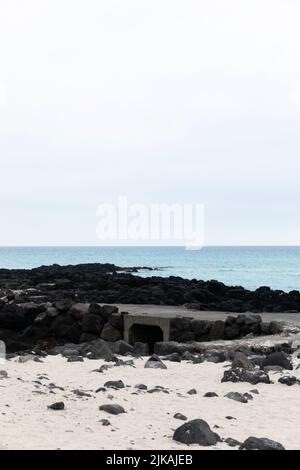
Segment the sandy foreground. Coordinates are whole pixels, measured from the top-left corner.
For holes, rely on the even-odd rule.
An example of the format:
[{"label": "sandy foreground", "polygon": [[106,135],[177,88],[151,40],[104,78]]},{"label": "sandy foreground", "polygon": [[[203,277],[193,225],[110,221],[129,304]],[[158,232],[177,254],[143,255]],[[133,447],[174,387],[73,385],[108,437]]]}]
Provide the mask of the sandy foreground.
[{"label": "sandy foreground", "polygon": [[[173,431],[184,422],[172,417],[176,413],[182,413],[189,419],[203,418],[223,439],[229,437],[242,441],[251,436],[269,438],[279,442],[287,449],[300,449],[300,386],[296,385],[290,387],[278,383],[279,374],[271,373],[270,377],[276,383],[270,384],[220,383],[227,363],[215,364],[207,362],[200,364],[165,362],[168,370],[144,369],[145,358],[134,359],[135,367],[125,366],[114,367],[103,373],[95,372],[105,361],[86,359],[82,362],[68,363],[66,358],[59,356],[49,356],[41,363],[30,361],[21,364],[16,358],[0,365],[0,369],[8,372],[8,378],[0,379],[1,418],[0,449],[176,449],[206,449],[197,445],[188,446],[176,442],[172,439]],[[248,392],[252,389],[259,389],[259,395],[253,394],[253,399],[247,403],[240,403],[224,397],[229,391]],[[119,404],[125,408],[126,414],[114,416],[99,410],[99,406],[108,403]],[[109,380],[123,380],[127,388],[120,390],[109,389],[105,392],[94,393]],[[134,386],[141,383],[146,384],[149,390],[158,385],[167,388],[170,393],[137,391]],[[46,407],[59,400],[65,402],[65,410],[55,411]],[[75,389],[89,393],[92,397],[80,397],[74,394]],[[202,397],[205,392],[216,392],[220,397],[208,398]],[[224,442],[212,447],[216,449],[231,449]],[[103,426],[100,419],[109,419],[111,426]],[[198,391],[196,395],[186,394],[192,387]],[[300,370],[290,372],[300,379]],[[51,389],[50,383],[62,388]],[[225,416],[232,416],[237,420],[228,420]]]}]

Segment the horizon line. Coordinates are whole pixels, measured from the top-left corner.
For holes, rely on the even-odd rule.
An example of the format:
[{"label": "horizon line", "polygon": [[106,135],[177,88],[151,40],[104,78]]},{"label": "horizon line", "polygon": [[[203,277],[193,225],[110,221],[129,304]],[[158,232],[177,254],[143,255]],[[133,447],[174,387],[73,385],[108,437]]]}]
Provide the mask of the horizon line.
[{"label": "horizon line", "polygon": [[[69,245],[64,244],[60,245],[0,245],[0,249],[5,248],[181,248],[186,249],[186,245],[175,245],[177,246],[169,245],[118,245],[91,245],[71,244]],[[237,248],[266,248],[270,247],[279,248],[300,248],[300,245],[286,244],[253,244],[231,244],[217,244],[213,245],[204,245],[195,251],[200,251],[204,248],[224,248],[228,247]]]}]

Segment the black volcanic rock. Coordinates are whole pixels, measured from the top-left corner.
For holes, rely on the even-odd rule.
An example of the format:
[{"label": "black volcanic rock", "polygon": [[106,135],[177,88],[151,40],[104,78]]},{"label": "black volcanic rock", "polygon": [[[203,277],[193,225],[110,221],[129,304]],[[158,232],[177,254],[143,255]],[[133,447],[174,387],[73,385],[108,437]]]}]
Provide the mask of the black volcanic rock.
[{"label": "black volcanic rock", "polygon": [[221,382],[231,382],[235,383],[240,382],[246,382],[255,385],[259,383],[263,383],[270,384],[271,382],[269,376],[264,372],[259,370],[251,371],[243,369],[230,369],[225,371]]},{"label": "black volcanic rock", "polygon": [[175,430],[173,437],[174,440],[188,445],[191,444],[198,444],[202,446],[211,446],[216,444],[221,441],[220,436],[212,431],[209,425],[203,420],[199,419],[195,419],[184,424]]},{"label": "black volcanic rock", "polygon": [[100,412],[101,411],[104,411],[110,414],[114,415],[118,415],[124,413],[125,413],[125,411],[123,407],[117,404],[107,404],[99,407]]},{"label": "black volcanic rock", "polygon": [[243,444],[240,446],[240,450],[285,450],[285,448],[279,443],[275,441],[271,440],[267,438],[263,438],[249,437],[249,438],[245,440]]},{"label": "black volcanic rock", "polygon": [[100,335],[103,329],[105,322],[105,320],[101,317],[97,315],[88,313],[84,317],[82,323],[82,331],[85,333],[89,333],[97,335]]},{"label": "black volcanic rock", "polygon": [[[276,320],[266,324],[256,313],[266,311],[276,312],[293,311],[300,311],[300,294],[297,290],[289,293],[262,287],[254,291],[249,291],[239,286],[229,286],[217,281],[190,280],[172,276],[166,278],[157,276],[147,277],[138,277],[138,268],[123,268],[110,264],[101,264],[95,263],[70,266],[42,266],[38,268],[14,270],[0,269],[0,340],[5,340],[8,352],[34,348],[39,341],[54,345],[69,342],[80,343],[91,342],[100,337],[102,332],[105,340],[115,340],[123,337],[124,317],[115,306],[107,305],[111,303],[153,304],[160,305],[178,305],[189,304],[191,308],[202,310],[223,310],[238,313],[238,317],[230,316],[224,321],[214,321],[183,318],[177,318],[171,323],[170,343],[155,345],[155,351],[164,356],[175,353],[182,355],[187,351],[193,354],[193,341],[202,341],[241,338],[251,333],[255,336],[282,332],[282,327]],[[147,353],[147,346],[137,343],[134,352],[139,355]],[[182,343],[188,343],[183,348],[179,348]]]},{"label": "black volcanic rock", "polygon": [[237,368],[241,368],[247,370],[254,370],[254,364],[249,360],[245,354],[241,352],[236,352],[232,362],[232,367],[233,369]]},{"label": "black volcanic rock", "polygon": [[293,370],[293,366],[287,355],[283,352],[275,352],[271,354],[267,356],[267,357],[264,361],[261,366],[261,368],[263,368],[267,366],[279,366],[287,370]]},{"label": "black volcanic rock", "polygon": [[238,392],[229,392],[224,396],[232,400],[242,403],[248,403],[248,399],[245,395]]},{"label": "black volcanic rock", "polygon": [[25,309],[18,305],[14,303],[6,304],[2,309],[0,313],[0,328],[14,330],[19,331],[25,328],[29,323],[26,317],[26,313]]},{"label": "black volcanic rock", "polygon": [[153,354],[148,360],[145,364],[144,368],[159,369],[167,369],[167,367],[156,354]]},{"label": "black volcanic rock", "polygon": [[295,384],[299,383],[298,379],[294,376],[282,376],[284,377],[280,377],[278,381],[280,383],[289,386],[295,385]]},{"label": "black volcanic rock", "polygon": [[184,421],[188,420],[186,419],[188,418],[184,415],[180,413],[176,413],[173,417],[176,419]]},{"label": "black volcanic rock", "polygon": [[[287,293],[280,291],[274,291],[265,287],[260,288],[255,291],[249,291],[240,287],[229,287],[217,281],[206,281],[189,280],[173,276],[165,279],[157,276],[142,278],[127,272],[116,273],[123,268],[109,264],[83,264],[75,266],[45,266],[29,270],[14,270],[0,269],[0,289],[5,290],[8,298],[12,300],[16,300],[14,289],[24,289],[22,296],[30,301],[31,296],[46,296],[49,301],[53,300],[61,313],[66,313],[71,302],[106,303],[147,303],[177,305],[192,303],[202,308],[227,311],[238,313],[254,310],[258,312],[267,308],[271,311],[300,311],[300,295],[298,291]],[[28,287],[36,289],[35,293],[25,291]],[[69,303],[62,304],[67,298]],[[257,327],[258,322],[254,322],[253,326]],[[113,313],[106,311],[107,316]]]},{"label": "black volcanic rock", "polygon": [[109,381],[104,384],[104,387],[108,388],[119,389],[125,388],[125,386],[122,380],[117,380],[119,381]]},{"label": "black volcanic rock", "polygon": [[55,403],[54,403],[48,406],[48,409],[55,410],[64,410],[65,408],[65,406],[63,402],[57,402]]}]

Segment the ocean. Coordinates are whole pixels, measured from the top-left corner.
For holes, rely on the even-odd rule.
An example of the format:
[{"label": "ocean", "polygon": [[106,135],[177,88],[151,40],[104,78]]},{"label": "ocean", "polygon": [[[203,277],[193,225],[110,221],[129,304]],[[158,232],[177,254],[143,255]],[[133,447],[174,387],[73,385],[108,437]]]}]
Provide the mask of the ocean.
[{"label": "ocean", "polygon": [[62,265],[86,263],[112,263],[124,267],[145,266],[159,269],[155,272],[141,271],[139,275],[146,276],[158,275],[163,277],[172,276],[179,276],[190,279],[196,278],[206,280],[216,279],[230,285],[238,285],[253,290],[260,286],[269,286],[274,289],[287,291],[300,289],[300,247],[206,247],[198,251],[189,251],[179,247],[67,247],[0,247],[0,268],[31,268],[43,265],[58,264]]}]

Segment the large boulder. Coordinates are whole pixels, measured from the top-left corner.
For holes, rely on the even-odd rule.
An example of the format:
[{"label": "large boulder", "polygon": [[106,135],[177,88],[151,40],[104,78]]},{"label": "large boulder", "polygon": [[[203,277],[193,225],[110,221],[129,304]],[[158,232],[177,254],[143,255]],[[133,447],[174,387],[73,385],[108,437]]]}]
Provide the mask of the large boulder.
[{"label": "large boulder", "polygon": [[221,340],[225,338],[225,322],[220,320],[213,322],[212,326],[210,331],[209,338],[211,341],[216,340]]},{"label": "large boulder", "polygon": [[241,336],[245,336],[250,333],[254,334],[255,335],[260,335],[261,331],[261,326],[262,320],[260,316],[258,315],[246,314],[248,315],[238,315],[237,320],[236,318],[236,323],[239,327],[241,335]]},{"label": "large boulder", "polygon": [[73,323],[67,331],[65,338],[74,343],[79,343],[82,334],[82,330],[81,325],[77,322],[75,323]]},{"label": "large boulder", "polygon": [[[80,321],[83,320],[83,319],[88,312],[89,308],[89,304],[85,303],[74,303],[76,304],[72,305],[69,311],[69,315],[76,320]],[[62,304],[58,303],[55,305],[60,307],[61,305]]]},{"label": "large boulder", "polygon": [[[74,303],[74,301],[70,299],[65,299],[57,301],[54,304],[54,306],[59,313],[67,313],[72,307]],[[75,311],[74,314],[76,312],[76,308],[75,307]],[[76,304],[79,305],[84,305],[82,304]],[[82,318],[77,318],[80,319]]]},{"label": "large boulder", "polygon": [[105,340],[106,341],[114,342],[122,339],[123,336],[121,331],[115,328],[109,323],[107,322],[104,326],[101,333],[101,338]]},{"label": "large boulder", "polygon": [[120,313],[115,312],[113,313],[112,313],[108,320],[109,324],[111,325],[118,330],[123,331],[124,329],[124,318],[122,314]]},{"label": "large boulder", "polygon": [[26,327],[31,322],[26,317],[26,313],[25,309],[14,303],[10,303],[5,305],[2,309],[0,313],[0,328],[6,329],[10,329],[15,331],[19,331]]},{"label": "large boulder", "polygon": [[198,444],[202,446],[210,446],[215,445],[222,440],[218,434],[213,432],[207,422],[203,420],[199,419],[195,419],[184,424],[175,430],[173,437],[174,440],[188,445],[191,444]]},{"label": "large boulder", "polygon": [[170,320],[170,339],[174,341],[182,342],[186,342],[195,340],[195,334],[192,330],[191,323],[191,319],[183,317],[177,317]]},{"label": "large boulder", "polygon": [[204,340],[208,340],[212,322],[206,320],[202,320],[194,319],[191,322],[191,327],[195,334],[197,340],[201,339]]},{"label": "large boulder", "polygon": [[231,340],[239,338],[240,334],[240,329],[238,324],[236,323],[232,323],[232,324],[225,326],[224,335],[226,340]]},{"label": "large boulder", "polygon": [[86,345],[85,346],[81,351],[90,359],[103,359],[109,362],[115,362],[116,358],[110,348],[108,344],[102,339],[99,339],[95,341]]},{"label": "large boulder", "polygon": [[114,306],[106,305],[101,306],[100,304],[96,303],[92,303],[89,308],[89,314],[100,316],[104,321],[105,322],[107,322],[112,314],[114,313],[118,313],[118,308]]},{"label": "large boulder", "polygon": [[97,335],[100,335],[103,329],[105,322],[105,320],[100,316],[92,314],[91,315],[90,313],[85,315],[82,321],[82,331],[85,333],[89,333]]},{"label": "large boulder", "polygon": [[137,341],[134,345],[134,351],[133,351],[136,356],[148,356],[150,352],[148,343],[138,342]]},{"label": "large boulder", "polygon": [[94,334],[84,332],[84,333],[81,334],[79,339],[79,343],[89,343],[99,338],[99,336]]},{"label": "large boulder", "polygon": [[134,351],[134,347],[125,341],[123,340],[117,340],[117,341],[110,343],[109,346],[114,354],[119,355],[125,355],[129,353],[133,353]]},{"label": "large boulder", "polygon": [[244,353],[240,352],[236,352],[233,359],[232,363],[232,367],[233,369],[240,368],[247,370],[254,370],[254,365],[247,357]]},{"label": "large boulder", "polygon": [[55,318],[51,325],[51,328],[52,336],[56,338],[56,337],[61,338],[65,338],[68,336],[68,332],[74,323],[74,319],[69,315],[59,315],[59,316]]}]

